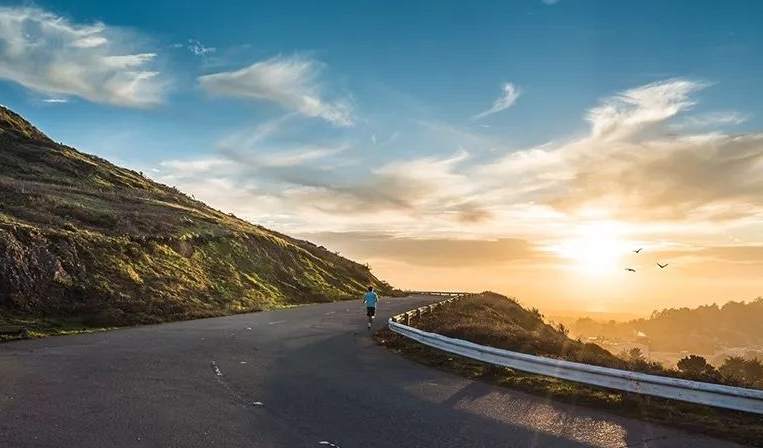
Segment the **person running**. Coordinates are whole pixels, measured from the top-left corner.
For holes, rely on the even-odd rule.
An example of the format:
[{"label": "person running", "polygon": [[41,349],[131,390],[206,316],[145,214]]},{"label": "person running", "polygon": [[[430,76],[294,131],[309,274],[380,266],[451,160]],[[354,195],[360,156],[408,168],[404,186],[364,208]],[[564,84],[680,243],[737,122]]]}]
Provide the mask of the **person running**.
[{"label": "person running", "polygon": [[374,290],[372,286],[369,286],[367,291],[364,295],[363,299],[363,303],[365,303],[367,312],[368,320],[368,329],[370,330],[372,326],[373,321],[375,317],[377,302],[378,304],[378,297]]}]

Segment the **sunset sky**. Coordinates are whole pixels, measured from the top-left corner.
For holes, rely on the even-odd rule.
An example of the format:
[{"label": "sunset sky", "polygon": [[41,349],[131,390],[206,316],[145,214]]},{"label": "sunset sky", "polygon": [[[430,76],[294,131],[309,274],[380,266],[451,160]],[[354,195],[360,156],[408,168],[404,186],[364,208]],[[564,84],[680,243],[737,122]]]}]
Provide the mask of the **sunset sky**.
[{"label": "sunset sky", "polygon": [[217,2],[214,8],[202,3],[156,0],[149,2],[52,1],[0,3],[0,102],[25,116],[54,139],[134,169],[253,222],[319,243],[372,267],[374,272],[397,287],[415,289],[496,290],[548,311],[604,311],[648,314],[651,309],[750,299],[763,293],[763,2],[529,0],[506,2],[271,2]]}]

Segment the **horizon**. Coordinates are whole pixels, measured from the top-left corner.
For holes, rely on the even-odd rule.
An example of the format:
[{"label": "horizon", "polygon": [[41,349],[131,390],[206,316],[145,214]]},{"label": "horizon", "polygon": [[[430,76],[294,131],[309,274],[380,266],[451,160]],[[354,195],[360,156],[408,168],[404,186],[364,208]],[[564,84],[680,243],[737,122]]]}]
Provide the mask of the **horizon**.
[{"label": "horizon", "polygon": [[173,1],[151,2],[152,8],[177,12],[147,17],[136,7],[85,2],[0,3],[0,100],[55,140],[138,171],[243,219],[331,248],[360,263],[368,263],[376,275],[401,289],[495,291],[554,315],[562,311],[648,316],[653,310],[752,300],[763,295],[763,127],[761,91],[763,4],[751,2],[614,5],[602,2],[534,1],[471,8],[457,3],[350,7],[341,5],[239,5],[234,9],[181,8]]}]

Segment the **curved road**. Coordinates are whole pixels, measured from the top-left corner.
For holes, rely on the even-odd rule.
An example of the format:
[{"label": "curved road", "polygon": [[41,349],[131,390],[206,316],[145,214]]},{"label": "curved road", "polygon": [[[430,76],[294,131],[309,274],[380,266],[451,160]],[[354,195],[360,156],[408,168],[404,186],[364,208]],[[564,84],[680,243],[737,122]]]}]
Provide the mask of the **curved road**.
[{"label": "curved road", "polygon": [[[410,362],[374,343],[364,327],[363,309],[358,301],[305,306],[294,309],[140,327],[101,333],[0,344],[0,447],[206,447],[339,447],[343,448],[384,447],[732,447],[736,445],[614,415],[590,408],[559,403],[540,397],[475,382]],[[378,326],[393,314],[434,300],[426,297],[382,300]]]}]

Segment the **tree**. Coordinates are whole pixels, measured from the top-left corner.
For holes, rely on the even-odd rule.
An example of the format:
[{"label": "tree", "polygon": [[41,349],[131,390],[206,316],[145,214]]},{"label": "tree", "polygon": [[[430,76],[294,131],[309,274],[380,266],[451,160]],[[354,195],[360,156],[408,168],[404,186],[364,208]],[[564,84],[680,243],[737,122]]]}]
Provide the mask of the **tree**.
[{"label": "tree", "polygon": [[708,364],[704,357],[696,355],[690,355],[678,361],[677,366],[681,372],[694,376],[701,376],[713,373],[715,369],[712,365]]},{"label": "tree", "polygon": [[723,377],[743,385],[752,386],[763,384],[763,364],[758,358],[747,360],[740,356],[733,356],[726,359],[723,364],[719,369],[719,371]]},{"label": "tree", "polygon": [[644,361],[644,356],[640,348],[636,347],[630,349],[627,353],[628,360],[632,362],[639,362]]}]

